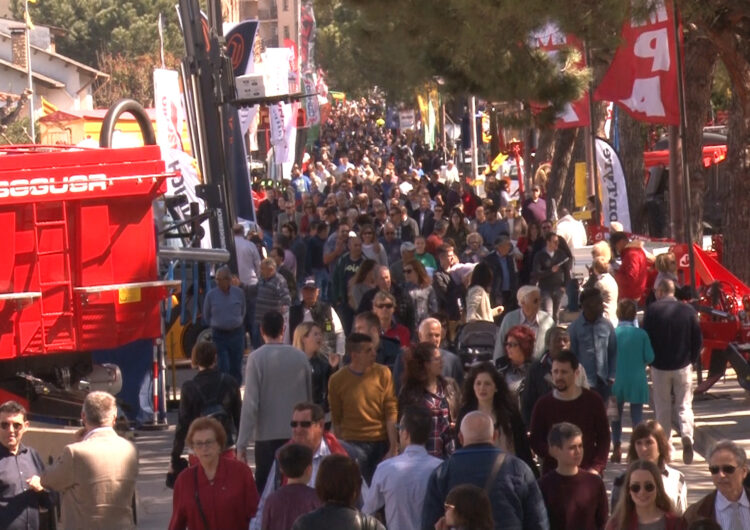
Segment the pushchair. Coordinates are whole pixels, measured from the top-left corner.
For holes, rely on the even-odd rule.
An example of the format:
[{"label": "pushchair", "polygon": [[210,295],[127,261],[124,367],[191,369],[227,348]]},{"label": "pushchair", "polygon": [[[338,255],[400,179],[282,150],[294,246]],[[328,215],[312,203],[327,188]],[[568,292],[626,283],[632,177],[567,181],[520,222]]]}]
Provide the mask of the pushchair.
[{"label": "pushchair", "polygon": [[494,352],[495,344],[497,340],[497,327],[494,322],[474,320],[467,323],[463,326],[459,332],[457,342],[457,352],[465,370],[470,369],[472,365],[487,361],[492,361]]}]

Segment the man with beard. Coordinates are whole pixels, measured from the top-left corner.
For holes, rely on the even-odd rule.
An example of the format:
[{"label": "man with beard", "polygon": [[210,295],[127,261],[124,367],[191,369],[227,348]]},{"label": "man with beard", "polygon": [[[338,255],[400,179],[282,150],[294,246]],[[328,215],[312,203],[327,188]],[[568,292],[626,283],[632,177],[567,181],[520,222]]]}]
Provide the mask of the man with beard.
[{"label": "man with beard", "polygon": [[578,386],[576,371],[579,365],[578,359],[571,350],[563,350],[553,358],[551,371],[554,387],[553,391],[539,399],[533,409],[530,427],[530,443],[533,450],[543,461],[542,475],[556,468],[556,461],[550,454],[548,444],[548,435],[553,425],[563,421],[571,423],[579,427],[583,434],[584,455],[580,468],[602,475],[608,459],[610,442],[610,431],[604,403],[596,392]]}]

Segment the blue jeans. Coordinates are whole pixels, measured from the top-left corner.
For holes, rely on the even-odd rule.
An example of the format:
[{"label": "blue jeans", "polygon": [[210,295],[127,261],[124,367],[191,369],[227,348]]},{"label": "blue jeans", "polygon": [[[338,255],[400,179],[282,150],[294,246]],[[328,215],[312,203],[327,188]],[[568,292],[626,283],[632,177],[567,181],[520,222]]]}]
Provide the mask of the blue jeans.
[{"label": "blue jeans", "polygon": [[[613,444],[621,444],[622,426],[622,417],[624,406],[624,402],[618,401],[617,406],[619,420],[611,422],[612,438]],[[643,404],[639,403],[630,403],[630,414],[632,427],[634,427],[640,423],[641,423],[643,416]]]},{"label": "blue jeans", "polygon": [[359,465],[361,474],[369,487],[373,475],[377,466],[389,450],[389,444],[387,440],[370,442],[364,441],[345,440],[350,445],[352,450]]},{"label": "blue jeans", "polygon": [[245,334],[244,327],[241,326],[232,330],[223,330],[216,328],[212,328],[212,339],[218,350],[218,368],[220,372],[225,373],[235,378],[240,386],[242,383],[242,360],[244,353]]}]

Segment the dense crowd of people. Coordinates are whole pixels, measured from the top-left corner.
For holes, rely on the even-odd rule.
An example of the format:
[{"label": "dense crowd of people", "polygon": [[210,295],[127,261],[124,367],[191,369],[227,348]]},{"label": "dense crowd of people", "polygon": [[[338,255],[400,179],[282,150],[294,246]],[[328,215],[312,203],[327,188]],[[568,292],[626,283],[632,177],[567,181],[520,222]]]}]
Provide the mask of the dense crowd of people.
[{"label": "dense crowd of people", "polygon": [[[293,168],[290,181],[260,189],[255,224],[235,227],[238,274],[224,267],[216,272],[216,286],[206,293],[202,314],[214,340],[197,344],[191,358],[198,375],[184,383],[168,478],[175,491],[170,529],[234,528],[273,529],[613,529],[750,528],[750,503],[742,481],[748,476],[745,452],[731,441],[720,442],[707,456],[716,491],[692,506],[687,505],[687,482],[672,461],[674,426],[686,465],[693,459],[692,369],[703,342],[695,311],[678,299],[682,290],[673,253],[652,257],[640,242],[614,227],[608,240],[592,245],[590,275],[582,281],[571,274],[576,251],[589,243],[585,225],[564,209],[555,220],[547,210],[542,182],[534,182],[526,199],[510,197],[509,181],[487,174],[482,198],[439,147],[430,151],[417,137],[385,129],[379,105],[363,100],[340,103],[333,111],[305,165]],[[3,451],[20,459],[19,441],[26,424],[24,410],[0,406]],[[632,423],[626,472],[617,478],[609,497],[602,478],[608,462],[622,462],[622,416],[627,402]],[[647,369],[650,365],[655,419],[643,422],[643,405],[649,402]],[[58,487],[37,461],[41,482],[33,482],[34,492]],[[9,469],[0,459],[0,484]],[[565,315],[575,316],[569,326],[560,325]],[[641,325],[636,318],[638,309],[646,309]],[[254,449],[255,473],[247,466]]]}]

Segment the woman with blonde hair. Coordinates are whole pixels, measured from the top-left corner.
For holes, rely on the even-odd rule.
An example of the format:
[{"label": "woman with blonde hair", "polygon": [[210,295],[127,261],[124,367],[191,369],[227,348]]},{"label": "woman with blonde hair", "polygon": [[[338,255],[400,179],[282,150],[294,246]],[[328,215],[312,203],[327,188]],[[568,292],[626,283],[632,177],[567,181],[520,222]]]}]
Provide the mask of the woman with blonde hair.
[{"label": "woman with blonde hair", "polygon": [[681,517],[674,512],[672,503],[664,489],[660,471],[656,464],[647,460],[637,460],[630,465],[624,481],[624,491],[620,498],[612,516],[606,526],[606,530],[628,530],[632,529],[643,530],[659,528],[666,530],[682,530],[686,526]]},{"label": "woman with blonde hair", "polygon": [[334,352],[328,358],[320,352],[323,346],[323,331],[317,323],[309,321],[300,323],[295,329],[293,337],[293,346],[305,353],[309,360],[312,373],[312,401],[322,407],[326,413],[330,412],[327,396],[328,390],[328,381],[334,370],[329,359],[333,359],[338,364],[339,355]]}]

